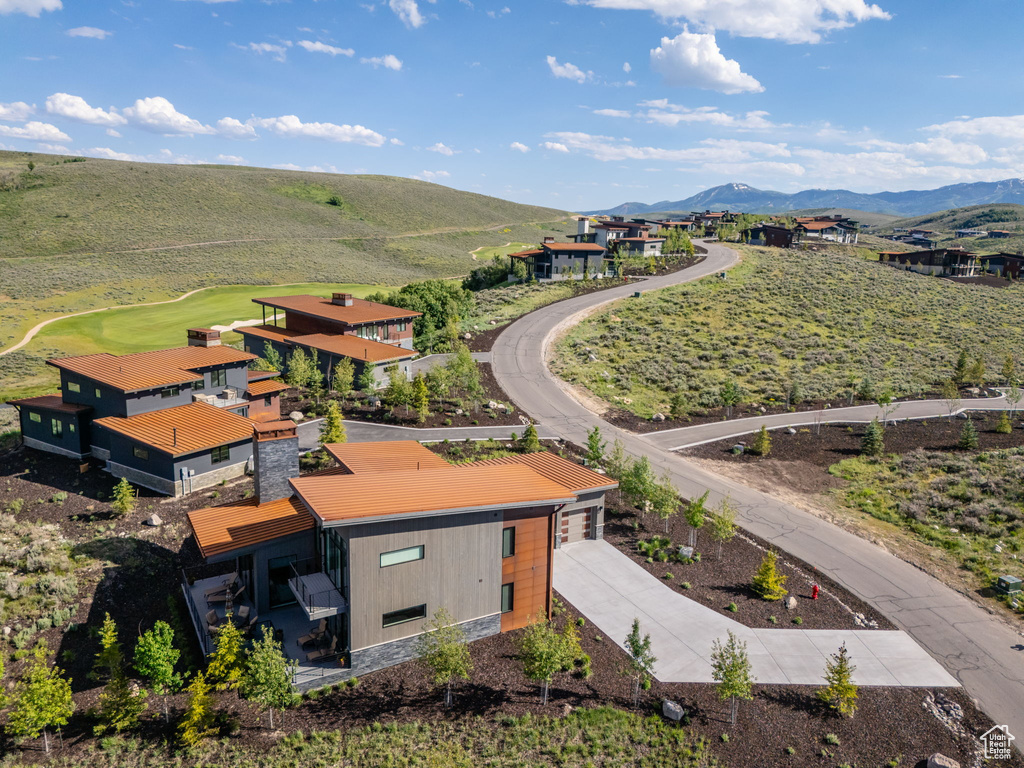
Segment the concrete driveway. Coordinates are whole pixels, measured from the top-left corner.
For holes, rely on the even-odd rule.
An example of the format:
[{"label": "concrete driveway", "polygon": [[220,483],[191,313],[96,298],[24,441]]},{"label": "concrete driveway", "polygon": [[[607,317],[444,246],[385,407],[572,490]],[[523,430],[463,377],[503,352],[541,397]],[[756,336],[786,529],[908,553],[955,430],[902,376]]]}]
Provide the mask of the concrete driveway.
[{"label": "concrete driveway", "polygon": [[607,542],[589,540],[566,545],[555,552],[553,587],[621,648],[635,618],[640,620],[641,631],[651,635],[653,652],[657,659],[654,676],[661,682],[712,683],[711,650],[715,639],[725,640],[729,630],[746,643],[754,677],[760,683],[821,685],[826,659],[844,643],[856,668],[854,682],[864,686],[959,687],[959,683],[905,632],[881,630],[752,629],[680,594],[652,575]]}]

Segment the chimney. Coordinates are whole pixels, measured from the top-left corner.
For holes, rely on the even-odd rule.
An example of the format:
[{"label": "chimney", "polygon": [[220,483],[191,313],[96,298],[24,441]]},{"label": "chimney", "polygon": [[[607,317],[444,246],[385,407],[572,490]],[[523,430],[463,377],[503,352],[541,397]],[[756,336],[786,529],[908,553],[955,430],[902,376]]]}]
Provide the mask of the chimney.
[{"label": "chimney", "polygon": [[543,243],[546,244],[554,244],[555,240],[555,238],[551,236],[545,236],[543,239]]},{"label": "chimney", "polygon": [[193,328],[187,330],[188,342],[188,346],[193,347],[212,347],[221,345],[220,335],[219,331],[207,328]]},{"label": "chimney", "polygon": [[332,298],[332,304],[343,306],[352,306],[354,302],[353,299],[353,295],[349,293],[333,293]]},{"label": "chimney", "polygon": [[299,448],[297,431],[295,423],[289,420],[276,421],[254,424],[253,445],[254,477],[254,490],[259,504],[291,497],[292,489],[288,481],[299,476]]},{"label": "chimney", "polygon": [[586,217],[581,217],[578,221],[578,229],[577,234],[582,235],[589,234],[590,230],[590,219]]}]

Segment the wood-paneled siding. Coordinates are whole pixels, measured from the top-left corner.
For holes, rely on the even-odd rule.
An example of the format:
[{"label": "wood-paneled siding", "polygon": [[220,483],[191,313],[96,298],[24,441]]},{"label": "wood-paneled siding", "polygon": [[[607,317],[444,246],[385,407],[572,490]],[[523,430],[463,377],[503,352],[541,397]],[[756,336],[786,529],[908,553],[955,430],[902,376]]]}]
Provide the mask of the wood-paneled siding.
[{"label": "wood-paneled siding", "polygon": [[548,617],[550,610],[554,507],[535,507],[505,512],[502,527],[515,527],[515,554],[501,559],[501,584],[513,583],[513,608],[511,612],[503,613],[501,619],[501,630],[505,632],[527,626],[539,613]]},{"label": "wood-paneled siding", "polygon": [[[480,512],[345,526],[340,529],[348,544],[350,624],[350,647],[353,651],[422,633],[434,612],[443,606],[458,623],[496,614],[500,611],[501,511]],[[424,559],[381,568],[380,554],[419,545],[424,547]],[[411,621],[388,628],[382,626],[383,613],[414,607],[426,604],[426,619]]]}]

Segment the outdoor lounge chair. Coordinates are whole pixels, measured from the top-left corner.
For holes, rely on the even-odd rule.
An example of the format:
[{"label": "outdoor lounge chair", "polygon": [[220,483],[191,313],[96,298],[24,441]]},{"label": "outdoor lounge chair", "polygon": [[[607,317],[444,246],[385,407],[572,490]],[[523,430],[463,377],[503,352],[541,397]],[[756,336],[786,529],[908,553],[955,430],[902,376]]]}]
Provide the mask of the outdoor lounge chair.
[{"label": "outdoor lounge chair", "polygon": [[235,617],[238,621],[240,625],[244,625],[248,622],[250,615],[251,607],[247,605],[243,605],[238,608],[238,611]]},{"label": "outdoor lounge chair", "polygon": [[306,661],[314,661],[328,658],[336,655],[338,639],[335,635],[330,644],[326,649],[314,651],[306,655]]},{"label": "outdoor lounge chair", "polygon": [[301,647],[318,640],[327,632],[327,623],[326,619],[321,619],[317,628],[313,629],[307,634],[298,638],[297,643]]},{"label": "outdoor lounge chair", "polygon": [[206,614],[205,618],[207,623],[208,627],[214,627],[218,625],[221,621],[215,610],[209,610]]}]

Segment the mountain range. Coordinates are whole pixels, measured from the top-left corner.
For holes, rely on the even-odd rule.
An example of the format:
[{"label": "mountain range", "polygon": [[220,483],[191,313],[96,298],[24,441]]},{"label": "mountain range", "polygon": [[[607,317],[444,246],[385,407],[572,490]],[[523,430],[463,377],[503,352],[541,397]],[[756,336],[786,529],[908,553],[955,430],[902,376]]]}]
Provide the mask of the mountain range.
[{"label": "mountain range", "polygon": [[683,200],[651,203],[628,202],[609,209],[585,212],[590,214],[625,215],[633,216],[658,212],[728,210],[756,213],[778,213],[795,210],[841,208],[903,216],[916,216],[947,209],[999,203],[1024,204],[1024,178],[1016,178],[993,182],[960,183],[931,190],[917,190],[898,192],[860,193],[839,189],[810,189],[791,194],[775,191],[758,189],[742,183],[731,183],[713,187]]}]

